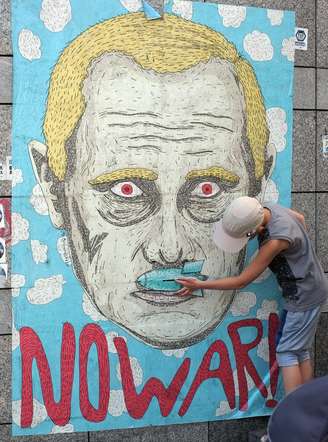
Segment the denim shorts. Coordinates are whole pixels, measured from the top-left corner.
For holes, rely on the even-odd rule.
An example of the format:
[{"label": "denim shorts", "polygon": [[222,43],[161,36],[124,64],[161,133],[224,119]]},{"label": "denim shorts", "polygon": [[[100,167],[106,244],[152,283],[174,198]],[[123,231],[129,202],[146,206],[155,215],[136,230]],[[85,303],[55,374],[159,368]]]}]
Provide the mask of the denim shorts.
[{"label": "denim shorts", "polygon": [[320,305],[310,310],[299,312],[292,312],[284,310],[281,319],[280,329],[277,336],[276,357],[279,367],[283,367],[297,365],[310,358],[310,350],[313,343],[322,305]]}]

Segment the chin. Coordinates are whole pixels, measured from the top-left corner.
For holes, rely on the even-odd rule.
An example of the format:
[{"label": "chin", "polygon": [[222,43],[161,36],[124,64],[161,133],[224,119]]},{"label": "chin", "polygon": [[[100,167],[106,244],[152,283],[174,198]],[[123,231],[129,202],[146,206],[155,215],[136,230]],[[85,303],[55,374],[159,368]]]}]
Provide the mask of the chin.
[{"label": "chin", "polygon": [[119,323],[116,324],[123,328],[128,332],[134,337],[140,341],[152,347],[164,350],[172,350],[184,348],[197,344],[202,341],[212,332],[218,327],[224,318],[225,314],[220,316],[220,319],[215,320],[214,323],[201,330],[192,330],[188,333],[182,333],[171,337],[164,334],[164,332],[162,337],[159,332],[157,336],[150,336],[150,334],[145,334],[123,325]]}]

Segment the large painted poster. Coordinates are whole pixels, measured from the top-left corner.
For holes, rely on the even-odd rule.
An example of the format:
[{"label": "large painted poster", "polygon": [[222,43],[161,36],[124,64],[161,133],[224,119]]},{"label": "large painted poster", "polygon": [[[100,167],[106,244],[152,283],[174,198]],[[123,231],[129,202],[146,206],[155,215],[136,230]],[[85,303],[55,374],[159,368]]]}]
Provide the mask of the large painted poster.
[{"label": "large painted poster", "polygon": [[210,278],[237,274],[256,252],[255,242],[238,254],[223,253],[213,243],[213,229],[229,202],[237,196],[248,195],[289,205],[291,176],[294,16],[292,12],[169,0],[165,6],[166,13],[162,20],[146,20],[140,0],[31,0],[24,2],[13,0],[14,91],[12,248],[13,260],[13,433],[19,435],[108,429],[238,418],[270,414],[282,394],[275,357],[275,339],[281,294],[268,271],[241,292],[200,291],[186,298],[178,297],[176,278],[182,275]]}]

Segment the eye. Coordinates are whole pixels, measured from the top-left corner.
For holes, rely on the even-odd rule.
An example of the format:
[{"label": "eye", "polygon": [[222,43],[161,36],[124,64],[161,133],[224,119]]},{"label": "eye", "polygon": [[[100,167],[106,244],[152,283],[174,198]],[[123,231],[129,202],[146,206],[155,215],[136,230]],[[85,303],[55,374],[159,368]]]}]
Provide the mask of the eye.
[{"label": "eye", "polygon": [[139,196],[143,194],[143,191],[134,183],[130,181],[126,181],[128,182],[120,182],[111,187],[111,191],[116,195],[126,198],[131,198]]},{"label": "eye", "polygon": [[192,194],[193,196],[197,196],[203,198],[207,198],[212,197],[218,194],[221,190],[217,183],[209,181],[205,181],[207,182],[202,182],[198,183],[196,187],[193,189]]}]

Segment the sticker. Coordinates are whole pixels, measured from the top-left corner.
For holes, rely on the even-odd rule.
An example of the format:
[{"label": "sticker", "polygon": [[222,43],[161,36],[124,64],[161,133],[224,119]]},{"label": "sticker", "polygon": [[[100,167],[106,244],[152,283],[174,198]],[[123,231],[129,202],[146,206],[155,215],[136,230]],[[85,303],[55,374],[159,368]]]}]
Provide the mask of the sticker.
[{"label": "sticker", "polygon": [[1,203],[0,205],[0,228],[5,228],[5,216],[4,207]]},{"label": "sticker", "polygon": [[12,179],[12,158],[11,156],[7,156],[6,163],[6,171],[7,179],[10,180]]},{"label": "sticker", "polygon": [[328,134],[326,134],[322,136],[322,153],[324,158],[328,158]]},{"label": "sticker", "polygon": [[8,272],[8,265],[6,264],[0,264],[0,288],[4,288],[7,280]]},{"label": "sticker", "polygon": [[295,49],[302,50],[306,51],[308,46],[308,29],[306,28],[301,28],[297,27],[296,29],[295,27]]},{"label": "sticker", "polygon": [[1,161],[0,164],[0,181],[5,180],[6,180],[6,169],[3,163]]},{"label": "sticker", "polygon": [[6,244],[4,239],[0,238],[0,263],[6,263]]}]

